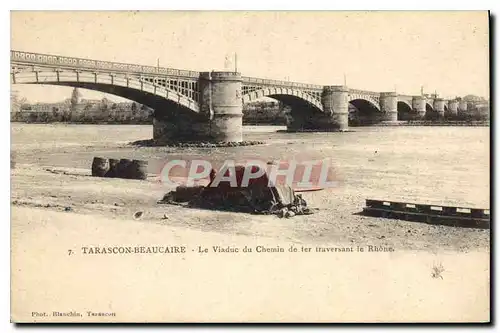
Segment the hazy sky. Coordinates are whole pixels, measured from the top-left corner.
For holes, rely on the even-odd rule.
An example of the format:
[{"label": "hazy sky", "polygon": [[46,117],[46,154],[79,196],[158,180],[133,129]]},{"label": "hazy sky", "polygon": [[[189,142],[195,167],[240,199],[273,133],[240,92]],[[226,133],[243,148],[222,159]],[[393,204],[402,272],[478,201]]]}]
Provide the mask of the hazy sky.
[{"label": "hazy sky", "polygon": [[[299,12],[82,12],[12,12],[11,49],[18,50],[141,64],[155,66],[159,57],[160,66],[204,71],[225,69],[227,55],[238,53],[238,69],[243,75],[279,79],[326,85],[343,85],[345,72],[348,87],[376,91],[394,91],[403,94],[419,95],[422,84],[426,93],[437,91],[442,97],[471,94],[489,97],[488,12],[341,12],[321,11]],[[17,85],[12,88],[32,101],[58,101],[70,96],[71,88]],[[103,93],[81,90],[83,98],[103,98]]]}]

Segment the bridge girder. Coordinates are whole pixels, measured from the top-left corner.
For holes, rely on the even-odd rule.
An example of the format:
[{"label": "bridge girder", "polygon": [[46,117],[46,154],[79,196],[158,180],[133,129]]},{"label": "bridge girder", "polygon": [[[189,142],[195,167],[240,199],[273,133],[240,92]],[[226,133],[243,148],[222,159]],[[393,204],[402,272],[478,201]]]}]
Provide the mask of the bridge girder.
[{"label": "bridge girder", "polygon": [[79,70],[34,70],[29,69],[18,71],[13,70],[11,74],[11,83],[16,84],[37,84],[78,87],[112,94],[129,99],[154,108],[159,102],[174,103],[192,111],[198,114],[200,108],[198,102],[185,96],[178,92],[156,83],[133,76],[128,76],[124,74],[119,74]]},{"label": "bridge girder", "polygon": [[405,105],[410,108],[411,111],[412,107],[412,102],[405,99],[398,99],[398,103],[401,103]]},{"label": "bridge girder", "polygon": [[354,105],[352,102],[359,100],[366,102],[370,104],[376,108],[379,112],[381,111],[379,99],[375,97],[370,95],[350,94],[349,95],[348,102]]},{"label": "bridge girder", "polygon": [[268,87],[252,91],[242,96],[242,100],[243,104],[245,104],[263,97],[268,97],[283,101],[286,100],[290,100],[290,97],[303,101],[317,109],[323,113],[323,106],[320,99],[319,99],[307,92],[297,89],[290,88],[284,87]]}]

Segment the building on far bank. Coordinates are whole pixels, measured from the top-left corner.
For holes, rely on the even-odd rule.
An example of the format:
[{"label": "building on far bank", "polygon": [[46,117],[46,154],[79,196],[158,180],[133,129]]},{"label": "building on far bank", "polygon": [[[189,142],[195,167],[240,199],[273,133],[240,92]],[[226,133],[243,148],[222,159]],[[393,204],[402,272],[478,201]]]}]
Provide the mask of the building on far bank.
[{"label": "building on far bank", "polygon": [[132,101],[128,102],[114,102],[106,98],[100,99],[85,99],[75,98],[75,91],[73,90],[72,97],[56,103],[22,103],[15,93],[11,94],[11,121],[32,122],[40,122],[44,123],[51,122],[95,123],[110,123],[141,124],[152,123],[153,110],[145,106]]}]

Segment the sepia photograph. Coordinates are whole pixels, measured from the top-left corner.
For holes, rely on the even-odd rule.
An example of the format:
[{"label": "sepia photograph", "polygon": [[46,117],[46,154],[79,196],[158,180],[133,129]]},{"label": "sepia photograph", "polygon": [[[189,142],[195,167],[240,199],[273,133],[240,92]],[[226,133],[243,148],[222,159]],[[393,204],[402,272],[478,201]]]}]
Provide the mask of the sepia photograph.
[{"label": "sepia photograph", "polygon": [[10,245],[10,321],[18,323],[490,323],[490,110],[490,13],[486,11],[15,11],[10,11]]}]

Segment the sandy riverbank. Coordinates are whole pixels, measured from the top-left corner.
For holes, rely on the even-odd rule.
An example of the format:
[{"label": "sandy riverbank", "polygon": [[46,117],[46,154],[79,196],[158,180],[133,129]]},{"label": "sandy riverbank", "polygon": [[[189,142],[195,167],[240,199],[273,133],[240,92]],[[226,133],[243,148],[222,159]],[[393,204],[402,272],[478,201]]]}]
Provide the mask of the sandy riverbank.
[{"label": "sandy riverbank", "polygon": [[[12,211],[12,275],[12,319],[16,321],[234,321],[322,321],[326,322],[421,321],[426,322],[487,321],[489,310],[489,253],[482,251],[459,253],[454,251],[420,252],[397,249],[393,252],[362,252],[316,253],[314,245],[258,237],[240,236],[162,225],[146,220],[140,221],[116,219],[30,208],[14,207]],[[186,246],[186,254],[84,255],[81,248],[99,246]],[[212,246],[250,247],[253,253],[213,253]],[[53,317],[53,311],[81,313],[83,317]],[[256,246],[285,249],[283,253],[256,252]],[[432,267],[443,265],[442,278],[432,278]],[[108,317],[89,317],[87,312],[114,314]],[[32,316],[32,312],[47,312],[47,317]],[[198,254],[198,246],[209,249],[209,253]],[[287,252],[292,244],[298,248],[298,253]],[[313,248],[311,253],[302,252],[302,246]],[[341,244],[331,244],[330,247],[342,248]]]}]

